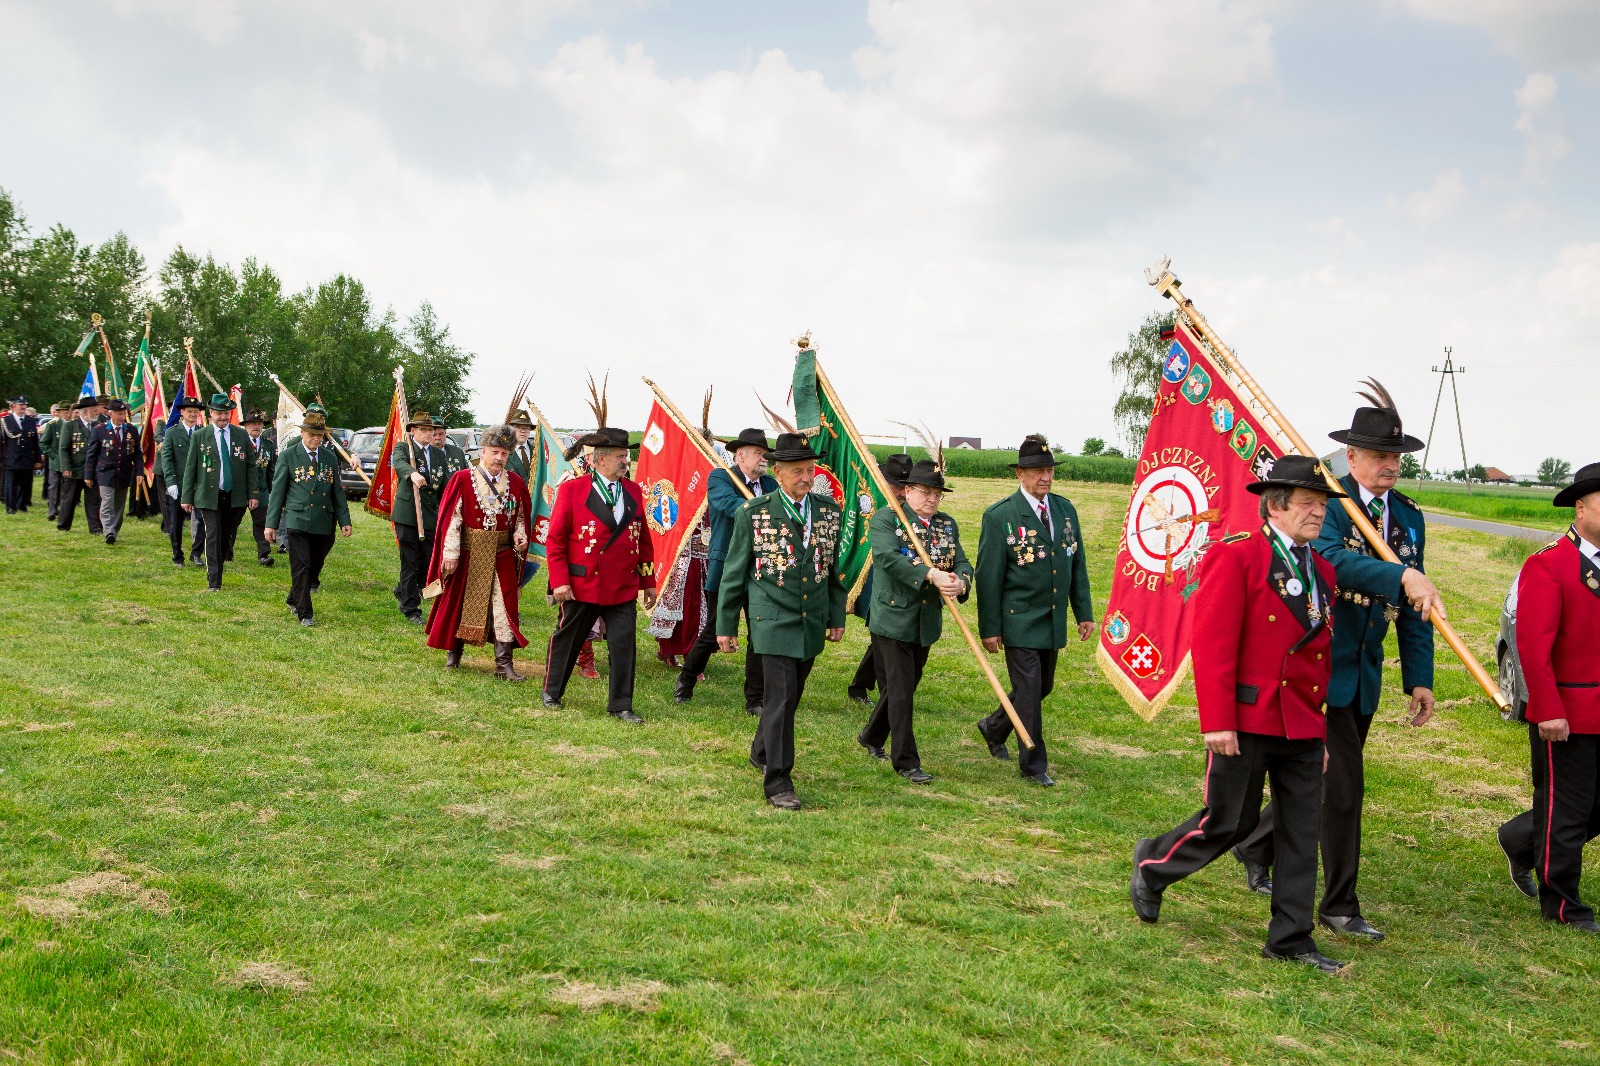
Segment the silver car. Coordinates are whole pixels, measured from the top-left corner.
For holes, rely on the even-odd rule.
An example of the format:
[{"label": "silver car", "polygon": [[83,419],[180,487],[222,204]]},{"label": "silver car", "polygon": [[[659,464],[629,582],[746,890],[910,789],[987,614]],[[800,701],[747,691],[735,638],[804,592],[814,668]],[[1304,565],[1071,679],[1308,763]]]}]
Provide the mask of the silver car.
[{"label": "silver car", "polygon": [[1510,707],[1501,714],[1506,720],[1524,723],[1528,694],[1516,645],[1517,582],[1515,578],[1503,603],[1496,643],[1498,688]]}]

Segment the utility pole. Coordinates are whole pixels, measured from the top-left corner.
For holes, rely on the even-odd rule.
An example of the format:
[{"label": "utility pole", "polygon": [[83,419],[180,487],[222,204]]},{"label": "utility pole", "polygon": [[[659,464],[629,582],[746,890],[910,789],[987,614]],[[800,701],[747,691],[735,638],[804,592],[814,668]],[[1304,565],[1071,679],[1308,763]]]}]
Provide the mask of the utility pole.
[{"label": "utility pole", "polygon": [[1432,439],[1445,383],[1449,381],[1455,409],[1463,466],[1463,472],[1468,494],[1472,492],[1471,485],[1470,466],[1467,459],[1459,402],[1459,394],[1454,376],[1467,372],[1464,366],[1455,366],[1453,362],[1453,347],[1445,346],[1446,357],[1442,368],[1436,365],[1431,368],[1431,372],[1440,374],[1441,378],[1427,440],[1422,467],[1425,474],[1428,470],[1428,457],[1431,450]]}]

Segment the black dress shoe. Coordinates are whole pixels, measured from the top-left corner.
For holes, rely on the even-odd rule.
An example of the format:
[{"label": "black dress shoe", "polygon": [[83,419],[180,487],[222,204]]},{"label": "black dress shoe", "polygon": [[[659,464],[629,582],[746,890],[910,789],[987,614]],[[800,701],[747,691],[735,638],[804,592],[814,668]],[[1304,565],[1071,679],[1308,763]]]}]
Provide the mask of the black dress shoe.
[{"label": "black dress shoe", "polygon": [[554,698],[544,691],[541,691],[541,701],[544,708],[551,709],[561,709],[562,705],[560,700]]},{"label": "black dress shoe", "polygon": [[752,755],[748,759],[749,764],[758,771],[764,774],[766,769],[765,764],[758,762]]},{"label": "black dress shoe", "polygon": [[313,582],[310,587],[312,592],[316,592],[320,591],[320,582]]},{"label": "black dress shoe", "polygon": [[863,748],[875,759],[880,760],[887,760],[888,756],[884,749],[880,746],[872,745],[859,734],[855,741]]},{"label": "black dress shoe", "polygon": [[919,767],[914,768],[897,770],[899,774],[913,784],[924,784],[931,783],[933,778]]},{"label": "black dress shoe", "polygon": [[1342,936],[1365,939],[1375,942],[1384,941],[1385,935],[1359,915],[1343,916],[1319,914],[1317,921],[1326,928]]},{"label": "black dress shoe", "polygon": [[1600,925],[1593,920],[1578,920],[1570,922],[1563,923],[1569,928],[1584,932],[1593,933],[1600,933]]},{"label": "black dress shoe", "polygon": [[1056,783],[1047,772],[1043,772],[1036,774],[1024,775],[1024,780],[1036,785],[1043,787],[1054,787]]},{"label": "black dress shoe", "polygon": [[1263,958],[1276,961],[1290,962],[1310,966],[1328,974],[1338,974],[1345,968],[1346,964],[1329,958],[1314,950],[1298,954],[1280,954],[1264,946],[1261,953]]},{"label": "black dress shoe", "polygon": [[1507,860],[1510,879],[1515,888],[1524,895],[1530,898],[1538,898],[1538,889],[1531,868],[1520,865],[1511,853],[1502,834],[1505,827],[1503,824],[1497,832],[1497,839]]},{"label": "black dress shoe", "polygon": [[784,791],[767,797],[767,801],[771,806],[783,810],[799,811],[802,806],[796,794],[792,791]]},{"label": "black dress shoe", "polygon": [[313,616],[302,616],[299,624],[303,627],[311,627],[315,625]]},{"label": "black dress shoe", "polygon": [[745,709],[746,713],[751,716],[759,717],[762,713],[762,706],[758,703],[747,703]]},{"label": "black dress shoe", "polygon": [[259,564],[264,567],[270,567],[275,565],[275,559],[270,554],[259,556],[258,560]]},{"label": "black dress shoe", "polygon": [[847,690],[849,699],[859,704],[870,706],[872,702],[871,698],[865,690],[851,688]]},{"label": "black dress shoe", "polygon": [[1002,760],[1009,760],[1010,756],[1009,752],[1004,741],[997,742],[991,739],[980,722],[976,727],[984,741],[990,753],[994,758]]},{"label": "black dress shoe", "polygon": [[177,557],[172,560],[173,565],[181,567],[185,566],[185,559],[181,557]]},{"label": "black dress shoe", "polygon": [[412,624],[420,626],[424,624],[424,618],[420,611],[405,615],[407,621]]},{"label": "black dress shoe", "polygon": [[680,672],[674,683],[673,696],[675,702],[679,704],[686,704],[692,701],[694,684],[693,680],[686,679]]},{"label": "black dress shoe", "polygon": [[111,545],[116,543],[117,535],[113,533],[106,533],[104,539],[106,544]]},{"label": "black dress shoe", "polygon": [[642,724],[644,720],[631,710],[624,710],[613,714],[614,717],[623,722],[634,724]]},{"label": "black dress shoe", "polygon": [[1246,858],[1237,847],[1232,850],[1232,854],[1244,867],[1247,887],[1250,891],[1270,897],[1273,891],[1273,884],[1270,867],[1257,863]]},{"label": "black dress shoe", "polygon": [[1162,893],[1149,887],[1143,876],[1142,863],[1149,858],[1154,846],[1154,839],[1142,838],[1136,842],[1133,854],[1133,870],[1130,882],[1130,898],[1137,917],[1142,921],[1153,924],[1158,921],[1162,900]]},{"label": "black dress shoe", "polygon": [[197,566],[202,564],[203,556],[199,553],[191,553],[190,557],[190,563]]}]

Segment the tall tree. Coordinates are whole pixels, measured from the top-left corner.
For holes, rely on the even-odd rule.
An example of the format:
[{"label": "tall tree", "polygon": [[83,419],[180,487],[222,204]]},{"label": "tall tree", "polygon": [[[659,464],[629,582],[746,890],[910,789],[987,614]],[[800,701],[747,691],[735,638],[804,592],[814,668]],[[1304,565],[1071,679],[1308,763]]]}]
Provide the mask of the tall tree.
[{"label": "tall tree", "polygon": [[472,425],[474,420],[464,379],[476,357],[450,341],[450,328],[440,321],[431,303],[424,301],[408,321],[406,331],[409,352],[403,361],[408,400],[412,410],[429,412],[437,420],[452,426]]},{"label": "tall tree", "polygon": [[1113,417],[1132,455],[1141,453],[1161,378],[1167,345],[1162,339],[1162,333],[1171,330],[1174,324],[1174,314],[1152,312],[1147,315],[1137,330],[1129,333],[1126,347],[1113,355],[1109,363],[1113,374],[1121,379],[1121,390],[1113,408]]},{"label": "tall tree", "polygon": [[382,422],[387,414],[393,390],[392,369],[401,360],[403,347],[395,328],[395,315],[391,309],[375,316],[362,282],[342,274],[294,296],[305,355],[293,376],[283,378],[305,403],[318,394],[324,397],[333,424],[355,428]]},{"label": "tall tree", "polygon": [[1571,475],[1571,463],[1563,459],[1552,457],[1547,457],[1540,464],[1537,475],[1540,484],[1555,485],[1563,485]]}]

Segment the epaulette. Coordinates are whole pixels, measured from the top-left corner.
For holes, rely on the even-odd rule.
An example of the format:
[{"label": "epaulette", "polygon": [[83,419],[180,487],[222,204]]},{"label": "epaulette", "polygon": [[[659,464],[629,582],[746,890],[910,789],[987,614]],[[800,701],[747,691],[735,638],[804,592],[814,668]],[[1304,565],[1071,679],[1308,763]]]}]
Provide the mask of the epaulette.
[{"label": "epaulette", "polygon": [[1564,538],[1559,538],[1546,544],[1532,552],[1530,556],[1543,554],[1558,546]]},{"label": "epaulette", "polygon": [[746,500],[741,506],[741,510],[749,510],[761,504],[765,498],[763,495]]},{"label": "epaulette", "polygon": [[1241,542],[1247,540],[1252,534],[1248,531],[1244,531],[1232,534],[1222,538],[1220,543],[1225,544],[1231,544]]},{"label": "epaulette", "polygon": [[1420,513],[1421,511],[1420,505],[1415,501],[1402,493],[1397,489],[1391,488],[1388,493],[1392,498],[1408,506],[1412,509]]}]

